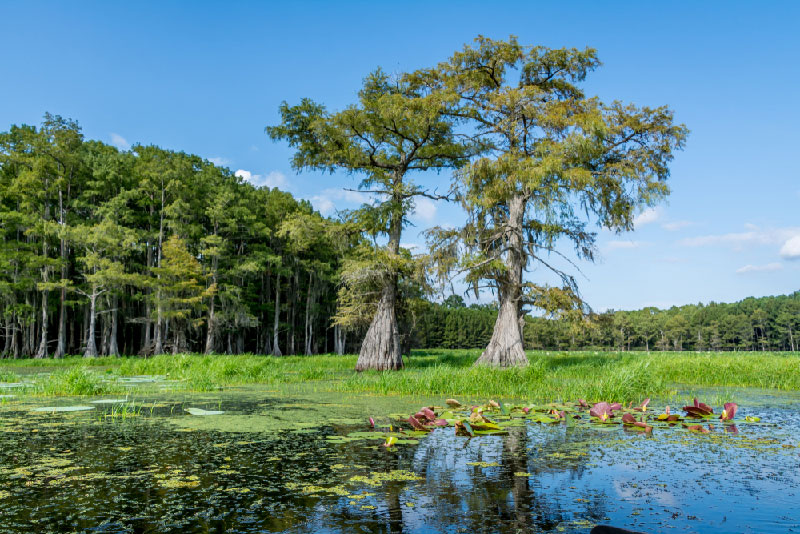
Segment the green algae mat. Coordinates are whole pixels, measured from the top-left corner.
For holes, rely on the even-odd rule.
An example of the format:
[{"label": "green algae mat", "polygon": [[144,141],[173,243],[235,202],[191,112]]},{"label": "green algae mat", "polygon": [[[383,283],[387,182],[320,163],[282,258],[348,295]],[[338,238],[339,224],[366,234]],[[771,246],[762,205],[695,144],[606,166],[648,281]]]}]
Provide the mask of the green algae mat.
[{"label": "green algae mat", "polygon": [[508,532],[587,532],[596,524],[608,524],[646,532],[785,532],[800,528],[800,404],[793,395],[738,391],[736,411],[721,402],[685,399],[666,412],[665,402],[630,407],[595,401],[545,404],[483,399],[363,395],[319,392],[303,387],[274,389],[251,387],[212,393],[153,393],[146,396],[30,397],[8,393],[0,401],[0,532],[404,532],[413,533]]}]

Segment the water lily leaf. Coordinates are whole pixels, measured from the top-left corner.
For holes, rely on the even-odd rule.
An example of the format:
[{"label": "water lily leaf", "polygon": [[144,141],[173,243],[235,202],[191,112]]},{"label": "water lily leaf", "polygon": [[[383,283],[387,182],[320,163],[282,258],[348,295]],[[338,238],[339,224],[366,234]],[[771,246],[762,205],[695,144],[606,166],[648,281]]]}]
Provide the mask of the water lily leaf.
[{"label": "water lily leaf", "polygon": [[456,434],[459,435],[459,430],[461,430],[467,435],[471,437],[475,435],[473,429],[468,421],[458,421],[456,427]]},{"label": "water lily leaf", "polygon": [[728,402],[730,403],[725,403],[724,408],[720,417],[721,420],[725,421],[729,421],[733,419],[737,411],[738,407],[737,403]]},{"label": "water lily leaf", "polygon": [[205,416],[220,415],[224,413],[224,411],[205,410],[198,408],[191,407],[189,408],[185,408],[185,411],[192,415],[199,416]]},{"label": "water lily leaf", "polygon": [[474,430],[474,434],[477,436],[490,435],[506,435],[509,433],[504,429],[499,429],[495,430]]},{"label": "water lily leaf", "polygon": [[458,400],[454,399],[448,399],[444,402],[446,402],[446,404],[452,408],[458,408],[462,406],[462,405]]},{"label": "water lily leaf", "polygon": [[745,421],[754,423],[759,422],[761,421],[760,417],[754,416],[745,416]]},{"label": "water lily leaf", "polygon": [[426,419],[430,421],[432,421],[436,419],[436,415],[435,414],[430,408],[426,407],[420,410],[417,415],[421,415]]},{"label": "water lily leaf", "polygon": [[501,401],[499,401],[499,404],[501,412],[504,415],[509,415],[510,412],[509,411],[508,407]]},{"label": "water lily leaf", "polygon": [[684,425],[690,432],[701,433],[706,434],[710,432],[709,430],[700,425]]},{"label": "water lily leaf", "polygon": [[557,422],[557,420],[544,414],[534,413],[528,416],[528,420],[533,422],[546,424],[553,423]]},{"label": "water lily leaf", "polygon": [[412,416],[407,419],[407,421],[415,430],[424,431],[428,431],[430,430],[421,423],[420,422],[416,417]]},{"label": "water lily leaf", "polygon": [[591,416],[596,418],[604,422],[613,417],[614,417],[613,412],[614,409],[613,406],[617,405],[621,408],[618,402],[614,404],[616,405],[612,405],[606,402],[599,402],[594,405],[589,412]]},{"label": "water lily leaf", "polygon": [[622,420],[623,424],[628,425],[632,425],[636,423],[636,420],[633,415],[629,413],[625,413],[624,415],[623,413]]},{"label": "water lily leaf", "polygon": [[398,438],[394,436],[389,436],[386,440],[383,446],[387,448],[389,448],[396,444],[398,442]]},{"label": "water lily leaf", "polygon": [[694,398],[693,406],[684,406],[683,409],[691,417],[696,417],[700,418],[707,417],[713,414],[713,409],[708,405],[704,403],[698,402],[697,398]]},{"label": "water lily leaf", "polygon": [[36,408],[32,411],[39,412],[72,412],[92,410],[96,408],[89,406],[60,406],[58,407],[42,407]]}]

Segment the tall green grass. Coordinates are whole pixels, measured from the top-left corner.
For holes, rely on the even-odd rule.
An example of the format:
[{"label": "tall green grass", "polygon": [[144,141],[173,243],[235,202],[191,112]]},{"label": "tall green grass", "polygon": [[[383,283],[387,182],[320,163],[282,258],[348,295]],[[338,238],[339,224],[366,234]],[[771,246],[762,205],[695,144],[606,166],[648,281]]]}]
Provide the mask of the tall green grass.
[{"label": "tall green grass", "polygon": [[[109,393],[119,388],[104,378],[119,376],[158,375],[179,382],[179,387],[202,391],[235,385],[312,383],[316,388],[333,391],[399,395],[413,394],[449,396],[523,397],[533,402],[576,399],[582,397],[591,400],[639,401],[645,397],[664,396],[675,390],[708,387],[751,387],[782,390],[800,390],[800,353],[741,352],[737,353],[653,352],[529,352],[530,365],[524,368],[500,369],[473,367],[480,350],[416,350],[407,360],[403,371],[355,373],[356,356],[319,355],[278,357],[251,355],[162,355],[150,358],[115,358],[46,360],[56,371],[45,377],[35,379],[38,393],[58,395]],[[12,369],[25,366],[42,367],[42,360],[2,361],[0,376],[13,377]]]}]

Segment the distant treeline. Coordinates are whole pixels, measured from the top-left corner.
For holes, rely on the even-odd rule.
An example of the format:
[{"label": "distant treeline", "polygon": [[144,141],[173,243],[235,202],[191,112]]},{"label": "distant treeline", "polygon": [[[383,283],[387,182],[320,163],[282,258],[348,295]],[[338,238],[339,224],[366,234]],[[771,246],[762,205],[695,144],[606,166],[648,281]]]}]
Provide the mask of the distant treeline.
[{"label": "distant treeline", "polygon": [[[746,299],[735,303],[717,303],[688,305],[662,310],[651,307],[636,311],[611,311],[589,315],[580,320],[555,320],[538,317],[527,317],[523,333],[527,349],[542,349],[565,350],[593,348],[611,350],[723,350],[727,351],[744,350],[799,350],[798,333],[800,329],[800,291],[788,295]],[[415,324],[414,345],[426,348],[484,348],[490,339],[496,312],[491,306],[464,306],[461,297],[449,297],[443,304],[429,304],[420,311]]]}]

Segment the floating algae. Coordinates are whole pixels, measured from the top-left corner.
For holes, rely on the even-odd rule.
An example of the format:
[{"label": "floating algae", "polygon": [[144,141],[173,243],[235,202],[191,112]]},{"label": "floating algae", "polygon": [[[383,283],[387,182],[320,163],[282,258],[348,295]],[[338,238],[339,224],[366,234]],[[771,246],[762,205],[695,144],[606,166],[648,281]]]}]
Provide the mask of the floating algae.
[{"label": "floating algae", "polygon": [[92,406],[69,406],[47,407],[40,407],[32,409],[35,412],[46,412],[50,413],[59,412],[73,412],[93,410],[96,409]]}]

